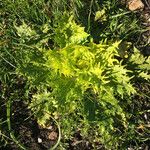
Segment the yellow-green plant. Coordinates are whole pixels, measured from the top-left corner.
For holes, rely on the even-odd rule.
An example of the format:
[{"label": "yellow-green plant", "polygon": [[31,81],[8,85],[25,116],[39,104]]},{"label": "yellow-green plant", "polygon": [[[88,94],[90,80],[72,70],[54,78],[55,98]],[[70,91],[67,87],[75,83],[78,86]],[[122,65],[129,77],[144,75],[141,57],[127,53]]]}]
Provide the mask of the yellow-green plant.
[{"label": "yellow-green plant", "polygon": [[[128,74],[132,74],[132,70],[128,70],[122,63],[122,61],[117,60],[120,41],[108,44],[104,41],[96,44],[92,41],[92,37],[89,42],[88,39],[89,35],[83,30],[85,29],[75,23],[72,16],[67,18],[65,14],[64,18],[56,20],[53,37],[52,37],[55,43],[55,48],[49,50],[42,48],[40,42],[35,44],[31,51],[30,47],[26,47],[26,51],[30,50],[30,53],[24,53],[24,57],[25,59],[18,69],[18,73],[26,77],[32,87],[37,88],[37,92],[32,96],[32,100],[29,106],[34,113],[40,125],[46,126],[50,114],[60,122],[64,137],[69,138],[75,130],[81,130],[81,134],[84,136],[88,136],[89,130],[93,127],[95,134],[102,143],[107,147],[117,148],[119,137],[117,134],[117,127],[118,119],[124,130],[126,129],[128,125],[125,112],[119,102],[126,96],[137,93],[131,83],[130,83],[133,77]],[[19,34],[22,29],[22,26],[16,28]],[[26,33],[28,37],[30,35]]]}]

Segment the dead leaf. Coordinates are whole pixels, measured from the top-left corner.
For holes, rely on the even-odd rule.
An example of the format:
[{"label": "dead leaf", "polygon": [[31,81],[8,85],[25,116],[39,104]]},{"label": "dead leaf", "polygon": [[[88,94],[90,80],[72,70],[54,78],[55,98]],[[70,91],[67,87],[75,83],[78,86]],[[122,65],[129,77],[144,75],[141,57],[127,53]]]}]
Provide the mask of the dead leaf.
[{"label": "dead leaf", "polygon": [[129,10],[133,11],[137,10],[145,8],[144,7],[144,5],[141,0],[129,0],[127,3]]}]

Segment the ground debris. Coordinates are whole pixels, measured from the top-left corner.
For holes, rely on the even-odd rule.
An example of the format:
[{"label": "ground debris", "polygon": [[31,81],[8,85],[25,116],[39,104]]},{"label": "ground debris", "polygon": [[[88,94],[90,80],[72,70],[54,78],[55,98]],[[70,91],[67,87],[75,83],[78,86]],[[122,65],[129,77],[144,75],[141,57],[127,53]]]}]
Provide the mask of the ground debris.
[{"label": "ground debris", "polygon": [[144,5],[142,1],[140,0],[128,0],[127,2],[127,6],[129,10],[133,11],[140,10],[144,9]]}]

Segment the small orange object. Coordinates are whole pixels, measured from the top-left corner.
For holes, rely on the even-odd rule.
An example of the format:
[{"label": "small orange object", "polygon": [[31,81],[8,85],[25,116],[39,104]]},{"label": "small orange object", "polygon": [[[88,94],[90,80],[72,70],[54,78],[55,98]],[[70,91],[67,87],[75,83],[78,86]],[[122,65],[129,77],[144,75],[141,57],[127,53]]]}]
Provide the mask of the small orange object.
[{"label": "small orange object", "polygon": [[141,0],[129,0],[127,3],[129,10],[133,11],[137,10],[145,8],[144,7],[144,5]]}]

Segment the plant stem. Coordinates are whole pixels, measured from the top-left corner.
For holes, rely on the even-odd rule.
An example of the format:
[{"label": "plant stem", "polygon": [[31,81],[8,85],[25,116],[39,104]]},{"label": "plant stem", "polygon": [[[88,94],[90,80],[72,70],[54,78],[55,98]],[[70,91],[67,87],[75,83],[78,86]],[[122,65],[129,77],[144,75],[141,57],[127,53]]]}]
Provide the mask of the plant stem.
[{"label": "plant stem", "polygon": [[11,123],[10,119],[11,109],[11,100],[8,100],[7,103],[7,123],[10,134],[10,136],[12,139],[21,149],[26,150],[28,149],[26,148],[25,147],[25,146],[20,143],[16,138],[14,135],[14,134],[11,128]]}]

